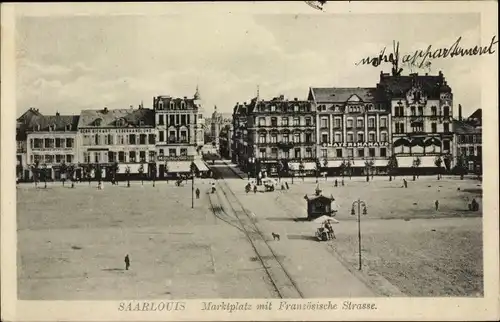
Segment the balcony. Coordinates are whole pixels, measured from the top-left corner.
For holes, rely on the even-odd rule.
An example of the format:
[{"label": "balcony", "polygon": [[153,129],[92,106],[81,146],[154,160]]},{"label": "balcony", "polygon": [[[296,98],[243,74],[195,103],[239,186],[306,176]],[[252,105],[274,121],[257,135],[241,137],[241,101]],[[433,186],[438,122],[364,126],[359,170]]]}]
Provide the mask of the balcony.
[{"label": "balcony", "polygon": [[279,148],[284,149],[289,149],[293,147],[296,143],[290,142],[278,142],[277,144]]}]

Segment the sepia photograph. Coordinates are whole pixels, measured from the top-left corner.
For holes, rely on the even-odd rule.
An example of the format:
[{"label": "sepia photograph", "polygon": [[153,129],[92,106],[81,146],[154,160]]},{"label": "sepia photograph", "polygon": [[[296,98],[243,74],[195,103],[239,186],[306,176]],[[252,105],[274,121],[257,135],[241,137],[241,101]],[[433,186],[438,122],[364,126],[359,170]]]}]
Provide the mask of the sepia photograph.
[{"label": "sepia photograph", "polygon": [[[294,2],[274,3],[276,8],[301,7],[300,12],[275,9],[245,12],[238,3],[177,4],[189,9],[176,11],[168,3],[148,14],[79,14],[66,11],[44,16],[21,6],[14,16],[15,70],[13,106],[2,105],[2,123],[16,121],[16,134],[2,132],[2,153],[7,135],[15,139],[15,182],[10,183],[16,211],[10,214],[15,222],[15,296],[20,301],[117,301],[116,311],[183,311],[190,305],[186,300],[201,300],[198,315],[204,311],[299,310],[377,311],[379,298],[427,298],[484,299],[486,291],[485,214],[498,220],[498,210],[487,209],[486,190],[498,203],[498,187],[482,187],[490,175],[483,152],[483,109],[486,123],[497,115],[498,101],[485,102],[485,63],[498,60],[498,35],[485,30],[482,12],[449,10],[366,13],[334,9],[337,4],[325,1]],[[498,158],[498,139],[494,133],[486,153]],[[255,299],[280,300],[251,305]]]}]

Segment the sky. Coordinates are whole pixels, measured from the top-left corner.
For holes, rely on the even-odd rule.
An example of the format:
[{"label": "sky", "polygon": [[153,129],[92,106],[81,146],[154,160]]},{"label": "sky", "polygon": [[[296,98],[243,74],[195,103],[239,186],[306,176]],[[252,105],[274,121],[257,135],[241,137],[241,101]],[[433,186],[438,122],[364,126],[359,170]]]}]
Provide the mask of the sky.
[{"label": "sky", "polygon": [[[480,14],[259,14],[229,13],[213,15],[188,15],[184,14],[154,15],[19,17],[16,21],[17,78],[16,82],[17,116],[30,107],[38,108],[44,114],[78,114],[81,109],[122,108],[137,107],[142,100],[145,107],[152,107],[152,97],[156,95],[188,96],[192,97],[198,84],[207,115],[211,113],[215,104],[220,112],[231,112],[236,102],[248,101],[256,95],[258,85],[261,98],[268,99],[282,94],[289,98],[306,99],[309,87],[375,87],[381,71],[390,72],[391,65],[371,66],[356,66],[356,62],[367,56],[376,56],[384,46],[390,51],[394,40],[400,41],[400,55],[431,46],[438,48],[448,47],[461,35],[464,48],[480,44]],[[415,69],[413,72],[437,74],[441,69],[453,91],[455,109],[460,103],[466,116],[481,106],[481,56],[434,60],[430,69]],[[412,72],[405,67],[403,74]]]}]

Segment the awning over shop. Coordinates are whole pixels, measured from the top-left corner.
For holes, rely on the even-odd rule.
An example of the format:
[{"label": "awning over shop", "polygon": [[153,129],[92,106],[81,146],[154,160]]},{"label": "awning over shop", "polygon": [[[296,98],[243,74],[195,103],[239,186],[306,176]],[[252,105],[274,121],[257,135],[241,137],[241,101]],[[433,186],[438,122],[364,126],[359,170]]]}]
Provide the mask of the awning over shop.
[{"label": "awning over shop", "polygon": [[203,161],[199,160],[195,160],[194,163],[198,170],[199,171],[204,172],[209,171],[209,169]]},{"label": "awning over shop", "polygon": [[[434,156],[421,156],[420,159],[420,163],[419,167],[422,168],[426,167],[424,168],[436,167],[435,162],[436,157]],[[398,167],[403,168],[408,168],[413,166],[413,163],[416,158],[414,157],[397,157],[398,163]],[[443,161],[442,166],[444,166],[444,162]]]},{"label": "awning over shop", "polygon": [[[122,164],[118,164],[118,172],[116,172],[122,174],[126,173],[127,165],[130,169],[130,173],[139,173],[139,169],[141,166],[141,164],[130,164],[120,163]],[[148,171],[148,164],[143,164],[144,173],[147,173]]]},{"label": "awning over shop", "polygon": [[388,165],[388,160],[374,160],[374,166],[377,167],[387,167]]},{"label": "awning over shop", "polygon": [[342,162],[341,160],[332,160],[328,161],[327,167],[330,168],[339,168],[341,166]]},{"label": "awning over shop", "polygon": [[[304,171],[313,170],[317,169],[316,168],[316,164],[313,162],[304,162]],[[289,162],[289,169],[293,171],[299,171],[300,167],[299,169],[300,163],[298,162]]]},{"label": "awning over shop", "polygon": [[168,171],[166,172],[171,173],[180,173],[191,172],[191,162],[189,161],[169,161],[171,162],[167,162]]},{"label": "awning over shop", "polygon": [[[435,159],[437,159],[433,156],[429,157],[421,157],[421,162],[420,167],[436,167],[435,163]],[[444,166],[444,160],[441,165],[443,168]]]},{"label": "awning over shop", "polygon": [[399,168],[405,168],[412,167],[413,165],[414,158],[412,157],[397,157],[397,163]]}]

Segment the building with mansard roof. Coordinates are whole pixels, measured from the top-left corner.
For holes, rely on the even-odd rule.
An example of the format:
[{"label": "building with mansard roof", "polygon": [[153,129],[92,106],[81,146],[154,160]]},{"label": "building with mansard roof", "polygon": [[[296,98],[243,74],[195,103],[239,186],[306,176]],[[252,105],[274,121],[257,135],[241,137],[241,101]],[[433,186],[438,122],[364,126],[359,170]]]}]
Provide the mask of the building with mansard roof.
[{"label": "building with mansard roof", "polygon": [[77,144],[79,148],[79,163],[83,170],[87,167],[101,170],[100,177],[106,180],[112,177],[114,164],[118,162],[118,175],[122,177],[129,168],[132,175],[136,175],[143,171],[144,175],[151,176],[152,169],[149,165],[155,161],[155,145],[156,139],[155,132],[154,111],[143,107],[141,103],[138,108],[118,109],[110,109],[106,108],[81,111],[78,126]]},{"label": "building with mansard roof", "polygon": [[459,104],[459,115],[458,119],[453,121],[454,143],[456,161],[458,162],[462,161],[469,172],[478,173],[482,173],[482,110],[478,109],[467,118],[462,119],[461,112],[461,107]]},{"label": "building with mansard roof", "polygon": [[450,168],[453,158],[453,131],[452,127],[453,107],[453,96],[451,88],[447,83],[443,74],[440,71],[438,75],[419,75],[415,73],[406,76],[381,73],[379,82],[377,86],[389,104],[391,116],[393,154],[397,157],[399,172],[413,173],[417,170],[421,173],[431,173],[443,171],[443,167]]},{"label": "building with mansard roof", "polygon": [[387,171],[388,158],[391,154],[391,144],[390,112],[384,94],[377,88],[340,88],[336,87],[324,88],[311,87],[309,91],[308,99],[312,102],[316,111],[316,130],[317,156],[324,169],[330,174],[337,175],[341,174],[342,165],[348,167],[351,174],[359,175],[368,171],[375,173],[383,173]]}]

